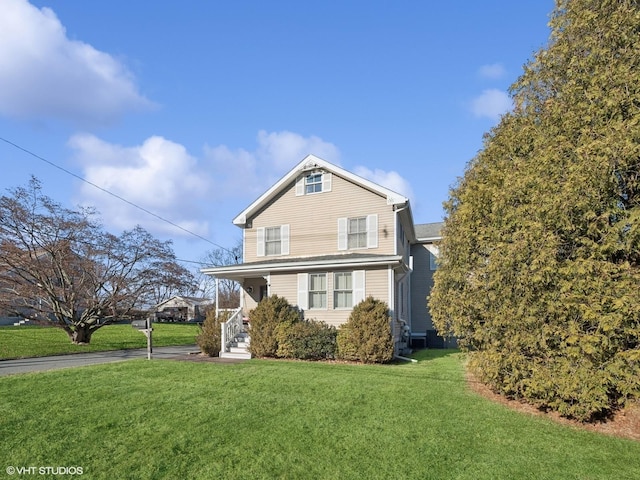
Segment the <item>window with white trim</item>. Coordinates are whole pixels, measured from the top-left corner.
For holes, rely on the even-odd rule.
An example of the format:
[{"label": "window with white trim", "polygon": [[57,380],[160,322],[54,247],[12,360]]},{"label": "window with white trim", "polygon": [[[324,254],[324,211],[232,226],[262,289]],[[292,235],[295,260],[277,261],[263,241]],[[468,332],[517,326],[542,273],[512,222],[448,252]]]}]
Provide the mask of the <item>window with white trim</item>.
[{"label": "window with white trim", "polygon": [[371,248],[378,248],[378,216],[375,214],[365,216],[346,218],[338,218],[338,250],[345,250]]},{"label": "window with white trim", "polygon": [[309,274],[309,288],[308,292],[309,296],[309,309],[326,309],[327,305],[327,288],[326,275],[324,272],[319,274]]},{"label": "window with white trim", "polygon": [[289,255],[289,225],[280,225],[282,226],[268,227],[257,227],[257,256],[264,256]]},{"label": "window with white trim", "polygon": [[[300,273],[297,275],[298,293],[298,305],[302,310],[313,309],[327,309],[327,301],[330,293],[333,297],[333,309],[348,309],[353,307],[365,299],[365,286],[366,272],[363,270],[355,270],[350,272],[316,273]],[[327,281],[328,275],[333,275],[333,290],[329,292]]]},{"label": "window with white trim", "polygon": [[336,272],[334,275],[334,308],[353,308],[353,281],[351,272]]},{"label": "window with white trim", "polygon": [[322,173],[317,173],[306,176],[305,181],[305,194],[316,193],[322,192]]},{"label": "window with white trim", "polygon": [[300,176],[296,181],[295,190],[296,196],[300,196],[331,191],[332,183],[332,174],[328,172],[315,172]]},{"label": "window with white trim", "polygon": [[367,217],[348,218],[347,236],[348,240],[348,249],[367,248]]},{"label": "window with white trim", "polygon": [[266,227],[265,230],[265,253],[267,256],[272,255],[281,255],[281,227]]}]

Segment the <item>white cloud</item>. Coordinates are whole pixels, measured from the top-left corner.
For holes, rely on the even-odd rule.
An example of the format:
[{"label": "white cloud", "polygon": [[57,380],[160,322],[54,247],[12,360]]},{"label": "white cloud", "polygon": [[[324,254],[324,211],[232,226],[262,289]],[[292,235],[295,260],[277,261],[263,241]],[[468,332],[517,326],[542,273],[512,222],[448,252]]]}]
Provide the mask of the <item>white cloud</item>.
[{"label": "white cloud", "polygon": [[[335,164],[339,164],[340,154],[336,146],[315,136],[306,137],[290,132],[271,132],[259,131],[255,150],[231,149],[225,145],[205,146],[202,159],[191,155],[184,146],[159,136],[152,136],[137,146],[123,146],[110,143],[90,134],[79,134],[71,137],[68,143],[87,181],[205,238],[217,238],[221,231],[230,228],[230,220],[311,152]],[[87,183],[79,183],[76,195],[81,204],[96,206],[108,228],[120,230],[129,229],[139,224],[155,235],[191,239],[189,234]],[[353,169],[354,173],[412,199],[413,192],[408,181],[396,172],[358,166]]]},{"label": "white cloud", "polygon": [[60,118],[77,123],[103,124],[112,122],[125,112],[151,107],[152,103],[140,94],[131,73],[124,65],[109,54],[99,51],[85,43],[68,38],[64,27],[50,8],[37,9],[25,0],[2,0],[2,14],[0,18],[0,114],[14,118],[36,119]]},{"label": "white cloud", "polygon": [[481,77],[491,79],[499,79],[503,77],[506,73],[506,71],[503,65],[499,63],[492,64],[487,64],[480,67],[478,72]]},{"label": "white cloud", "polygon": [[409,182],[395,171],[387,171],[379,169],[372,170],[363,166],[356,166],[353,171],[355,174],[402,195],[410,199],[413,198],[413,192]]},{"label": "white cloud", "polygon": [[[235,215],[265,191],[285,173],[309,153],[313,153],[335,163],[339,162],[339,151],[334,145],[314,136],[306,137],[290,132],[271,132],[259,131],[254,151],[242,149],[233,150],[224,145],[205,146],[203,158],[198,159],[190,154],[184,146],[159,136],[153,136],[136,146],[123,146],[109,143],[91,134],[79,134],[72,137],[69,142],[86,180],[184,228],[207,238],[217,234],[209,228],[219,222],[227,226]],[[184,237],[188,234],[86,183],[81,183],[77,195],[81,204],[97,206],[107,227],[122,230],[140,224],[154,234],[169,234],[175,237]]]},{"label": "white cloud", "polygon": [[[204,220],[201,205],[210,192],[211,181],[209,175],[201,170],[196,159],[188,154],[183,146],[158,136],[150,137],[139,146],[127,147],[110,144],[92,135],[80,134],[72,137],[68,143],[74,151],[76,159],[81,165],[86,180],[100,187],[199,235],[208,235],[208,222]],[[119,229],[128,229],[140,224],[151,231],[186,235],[188,234],[84,182],[80,185],[79,194],[82,203],[97,206],[106,224]]]},{"label": "white cloud", "polygon": [[245,196],[249,195],[250,201],[265,191],[284,174],[309,154],[313,154],[335,164],[339,164],[340,158],[339,149],[331,143],[327,142],[316,136],[305,137],[291,131],[269,132],[262,130],[257,134],[257,148],[253,151],[248,151],[243,149],[233,150],[224,145],[213,147],[205,146],[205,155],[214,169],[217,181],[223,180],[219,187],[230,195],[237,196]]},{"label": "white cloud", "polygon": [[324,141],[316,136],[304,137],[296,133],[285,131],[268,133],[262,129],[258,134],[258,146],[257,155],[263,160],[267,161],[280,169],[286,170],[290,168],[309,154],[313,154],[332,163],[338,163],[339,159],[339,153],[337,148],[332,144]]},{"label": "white cloud", "polygon": [[486,117],[494,120],[498,120],[505,113],[513,108],[512,100],[506,92],[496,89],[489,89],[483,91],[481,95],[473,99],[471,106],[472,113],[477,117]]}]

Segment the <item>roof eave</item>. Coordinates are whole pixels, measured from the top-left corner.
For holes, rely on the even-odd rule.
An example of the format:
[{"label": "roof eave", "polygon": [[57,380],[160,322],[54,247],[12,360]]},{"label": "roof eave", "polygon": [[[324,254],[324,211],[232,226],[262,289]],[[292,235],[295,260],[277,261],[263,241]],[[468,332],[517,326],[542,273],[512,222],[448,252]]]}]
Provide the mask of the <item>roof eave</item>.
[{"label": "roof eave", "polygon": [[289,261],[265,264],[241,264],[228,267],[222,267],[204,268],[199,271],[207,275],[218,276],[231,275],[235,277],[242,276],[239,274],[250,275],[260,275],[272,273],[292,271],[325,269],[338,268],[357,268],[394,265],[402,262],[402,257],[394,255],[380,257],[356,259],[351,258],[342,260],[338,259],[322,260],[305,259],[300,261]]}]

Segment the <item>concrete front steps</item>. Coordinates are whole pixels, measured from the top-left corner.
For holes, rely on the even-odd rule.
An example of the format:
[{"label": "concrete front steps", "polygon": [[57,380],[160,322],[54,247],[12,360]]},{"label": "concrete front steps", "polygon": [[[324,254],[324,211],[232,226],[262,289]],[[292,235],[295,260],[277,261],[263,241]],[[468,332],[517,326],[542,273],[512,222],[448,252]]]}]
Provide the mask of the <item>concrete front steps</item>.
[{"label": "concrete front steps", "polygon": [[28,325],[30,321],[29,319],[25,319],[17,322],[13,323],[13,326],[19,326]]},{"label": "concrete front steps", "polygon": [[222,351],[218,354],[220,358],[247,359],[251,359],[251,354],[248,349],[250,343],[250,339],[248,333],[244,332],[236,335],[231,346],[228,351]]}]

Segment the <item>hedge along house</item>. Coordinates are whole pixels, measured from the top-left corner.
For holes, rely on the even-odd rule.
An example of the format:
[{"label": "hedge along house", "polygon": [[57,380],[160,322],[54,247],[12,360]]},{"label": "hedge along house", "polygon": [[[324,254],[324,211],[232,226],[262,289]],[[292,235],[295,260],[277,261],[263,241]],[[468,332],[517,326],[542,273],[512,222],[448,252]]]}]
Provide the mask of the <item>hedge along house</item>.
[{"label": "hedge along house", "polygon": [[[235,265],[201,269],[206,274],[236,281],[241,285],[240,307],[223,327],[223,343],[221,356],[242,355],[242,349],[234,346],[244,328],[243,323],[250,322],[249,313],[261,299],[271,295],[281,296],[300,309],[305,319],[317,319],[338,327],[347,321],[353,307],[369,295],[389,304],[396,354],[400,353],[410,345],[412,339],[428,343],[429,330],[433,331],[426,305],[426,297],[430,289],[437,251],[434,244],[439,238],[440,223],[415,227],[408,198],[310,154],[235,218],[232,222],[243,230],[243,262]],[[414,252],[418,253],[420,273],[414,271]]]}]

